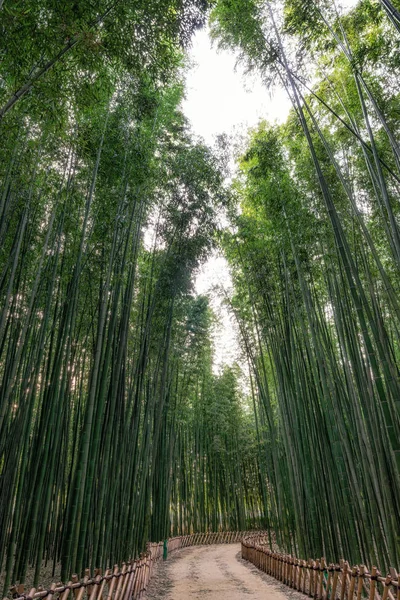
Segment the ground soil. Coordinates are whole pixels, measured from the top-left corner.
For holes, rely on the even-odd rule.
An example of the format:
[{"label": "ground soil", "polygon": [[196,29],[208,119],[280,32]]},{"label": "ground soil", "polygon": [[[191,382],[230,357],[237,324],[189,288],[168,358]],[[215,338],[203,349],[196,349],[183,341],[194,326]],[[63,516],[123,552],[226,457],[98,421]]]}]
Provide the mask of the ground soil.
[{"label": "ground soil", "polygon": [[240,544],[228,544],[194,547],[177,551],[170,556],[167,561],[159,563],[154,569],[152,577],[146,596],[146,600],[193,600],[197,599],[206,600],[284,600],[304,600],[304,596],[282,584],[257,569],[250,563],[242,559],[240,553]]}]

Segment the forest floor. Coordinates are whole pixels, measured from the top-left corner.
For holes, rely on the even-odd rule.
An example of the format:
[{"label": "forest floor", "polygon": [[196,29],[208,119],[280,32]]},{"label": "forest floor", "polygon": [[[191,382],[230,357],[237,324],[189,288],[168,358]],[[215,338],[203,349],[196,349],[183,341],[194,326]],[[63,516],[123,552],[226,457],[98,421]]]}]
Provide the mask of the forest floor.
[{"label": "forest floor", "polygon": [[229,544],[194,547],[177,551],[170,556],[167,561],[159,563],[154,569],[145,600],[189,600],[193,599],[212,600],[242,600],[246,598],[252,600],[304,600],[304,596],[280,583],[257,569],[250,563],[242,559],[240,553],[240,544]]}]

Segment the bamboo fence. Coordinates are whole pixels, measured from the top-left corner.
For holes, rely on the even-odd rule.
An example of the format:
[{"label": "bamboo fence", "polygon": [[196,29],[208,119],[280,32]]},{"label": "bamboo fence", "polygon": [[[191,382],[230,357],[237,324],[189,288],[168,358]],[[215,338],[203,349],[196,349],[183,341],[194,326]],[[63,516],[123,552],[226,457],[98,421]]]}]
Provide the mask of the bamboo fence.
[{"label": "bamboo fence", "polygon": [[[41,587],[31,589],[26,593],[23,585],[16,585],[11,588],[13,600],[36,600],[48,598],[58,600],[135,600],[143,597],[150,579],[154,564],[162,557],[164,541],[157,543],[148,543],[146,552],[138,558],[106,570],[103,574],[101,569],[95,569],[93,576],[87,568],[84,577],[81,581],[76,574],[72,575],[71,579],[67,584],[57,583],[52,584],[48,590]],[[244,536],[248,536],[251,532],[218,532],[214,533],[198,533],[168,539],[168,553],[191,546],[214,544],[222,544],[239,542]]]},{"label": "bamboo fence", "polygon": [[396,570],[391,567],[389,575],[383,576],[374,565],[370,572],[365,565],[358,565],[351,567],[347,561],[341,560],[339,564],[326,564],[325,558],[302,560],[292,556],[274,552],[267,548],[268,541],[264,535],[251,535],[242,537],[242,557],[252,563],[261,570],[290,587],[317,600],[400,600],[400,591],[399,576]]}]

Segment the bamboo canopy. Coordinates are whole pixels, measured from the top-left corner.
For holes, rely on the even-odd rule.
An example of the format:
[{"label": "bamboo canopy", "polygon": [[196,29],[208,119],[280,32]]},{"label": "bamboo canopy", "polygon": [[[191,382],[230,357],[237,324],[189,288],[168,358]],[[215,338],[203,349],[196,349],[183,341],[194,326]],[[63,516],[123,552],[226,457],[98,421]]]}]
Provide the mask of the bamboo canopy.
[{"label": "bamboo canopy", "polygon": [[[329,566],[345,556],[351,565],[375,564],[386,570],[400,563],[400,221],[399,8],[389,0],[360,0],[350,7],[320,0],[108,0],[69,2],[50,0],[0,1],[0,569],[4,596],[12,584],[36,586],[50,570],[52,579],[87,578],[75,598],[109,583],[127,598],[138,592],[133,566],[151,541],[212,532],[265,529],[270,550],[274,541],[289,556],[324,556]],[[263,121],[239,140],[221,134],[211,148],[194,134],[183,112],[187,52],[194,35],[208,22],[211,37],[262,81],[266,93],[280,88],[293,107],[280,124]],[[218,295],[234,321],[241,349],[235,361],[216,370],[214,345],[219,324],[214,301]],[[200,296],[194,282],[207,261],[219,253],[226,258],[232,283]],[[320,563],[311,593],[328,595],[335,576]],[[365,573],[357,567],[351,592],[362,598]],[[118,580],[105,570],[124,561],[125,570]]]}]

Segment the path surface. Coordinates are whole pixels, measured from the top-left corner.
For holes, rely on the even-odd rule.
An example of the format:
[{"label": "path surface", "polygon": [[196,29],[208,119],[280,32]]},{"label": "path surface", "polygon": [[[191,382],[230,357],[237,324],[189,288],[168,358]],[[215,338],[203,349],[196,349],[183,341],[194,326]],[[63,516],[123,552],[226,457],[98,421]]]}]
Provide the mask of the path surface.
[{"label": "path surface", "polygon": [[227,544],[195,547],[177,551],[164,563],[159,564],[156,568],[146,596],[146,600],[158,600],[162,598],[168,600],[190,600],[194,599],[211,600],[279,600],[297,600],[301,596],[297,594],[295,599],[292,590],[286,587],[284,594],[280,584],[273,579],[258,571],[254,566],[240,558],[240,544]]}]

